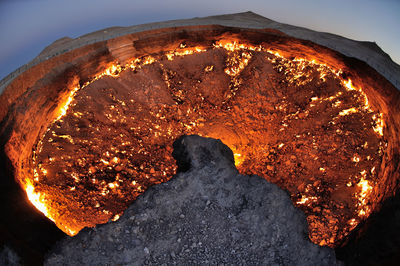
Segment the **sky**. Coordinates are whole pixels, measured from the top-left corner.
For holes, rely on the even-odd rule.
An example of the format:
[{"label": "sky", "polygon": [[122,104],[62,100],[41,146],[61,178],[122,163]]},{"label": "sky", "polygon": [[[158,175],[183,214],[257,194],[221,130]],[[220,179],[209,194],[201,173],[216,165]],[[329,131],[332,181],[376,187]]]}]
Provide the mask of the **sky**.
[{"label": "sky", "polygon": [[174,19],[181,19],[250,11],[279,22],[340,35],[351,39],[376,42],[396,63],[400,64],[400,0],[249,0],[199,0],[195,1],[185,0],[0,0],[0,79],[34,58],[47,46],[57,39],[67,36],[72,38],[111,26],[128,26]]}]

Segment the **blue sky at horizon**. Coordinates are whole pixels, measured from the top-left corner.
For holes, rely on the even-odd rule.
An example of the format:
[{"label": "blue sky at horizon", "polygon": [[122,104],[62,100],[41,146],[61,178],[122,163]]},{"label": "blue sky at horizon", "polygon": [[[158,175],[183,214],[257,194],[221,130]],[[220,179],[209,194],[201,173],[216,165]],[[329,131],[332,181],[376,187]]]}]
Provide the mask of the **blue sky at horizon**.
[{"label": "blue sky at horizon", "polygon": [[301,1],[293,0],[285,0],[275,1],[267,0],[227,1],[209,0],[195,1],[169,0],[148,0],[144,1],[120,0],[107,1],[103,0],[0,0],[0,35],[2,39],[0,53],[0,79],[34,58],[48,45],[58,39],[66,36],[75,37],[111,26],[127,26],[174,19],[181,19],[249,11],[250,10],[263,16],[280,22],[336,34],[352,39],[366,41],[375,41],[396,63],[400,64],[400,0],[345,0],[327,1],[305,0]]}]

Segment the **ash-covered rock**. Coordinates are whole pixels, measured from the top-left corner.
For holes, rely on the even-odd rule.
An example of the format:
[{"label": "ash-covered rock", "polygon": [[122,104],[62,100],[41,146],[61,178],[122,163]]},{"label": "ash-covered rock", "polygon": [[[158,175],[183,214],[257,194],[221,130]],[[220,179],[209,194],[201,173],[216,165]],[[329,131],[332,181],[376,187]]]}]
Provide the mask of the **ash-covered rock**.
[{"label": "ash-covered rock", "polygon": [[45,265],[144,265],[178,264],[183,265],[199,264],[284,265],[337,265],[334,251],[328,248],[317,246],[308,240],[306,217],[300,210],[294,208],[287,193],[257,176],[244,176],[239,174],[234,166],[232,152],[221,141],[194,136],[183,136],[174,143],[174,154],[181,172],[168,182],[151,187],[133,203],[118,221],[99,226],[94,229],[83,230],[76,237],[69,237],[59,243],[47,256]]}]

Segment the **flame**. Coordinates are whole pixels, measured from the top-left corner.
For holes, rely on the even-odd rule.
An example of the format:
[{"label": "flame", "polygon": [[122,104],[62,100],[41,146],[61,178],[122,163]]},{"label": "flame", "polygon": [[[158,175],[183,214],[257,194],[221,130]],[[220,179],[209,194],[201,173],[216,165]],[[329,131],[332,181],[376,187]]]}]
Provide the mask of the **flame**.
[{"label": "flame", "polygon": [[[201,47],[190,47],[192,48],[181,49],[170,52],[165,54],[165,55],[169,61],[170,59],[170,61],[174,59],[174,57],[191,55],[195,53],[205,52],[207,50]],[[179,47],[184,48],[185,48],[184,44]]]},{"label": "flame", "polygon": [[64,102],[63,104],[62,102],[60,109],[58,113],[59,113],[58,118],[57,116],[56,120],[60,120],[62,117],[66,115],[67,111],[68,110],[71,103],[74,98],[75,93],[79,90],[79,87],[74,87],[68,94],[68,96]]},{"label": "flame", "polygon": [[252,56],[249,52],[241,52],[243,53],[238,53],[228,54],[228,57],[226,61],[227,68],[224,69],[225,73],[229,75],[234,77],[239,75],[239,74],[248,64]]},{"label": "flame", "polygon": [[230,52],[232,52],[242,50],[258,51],[258,52],[263,50],[265,49],[261,46],[254,46],[250,44],[247,44],[239,43],[239,41],[233,40],[235,41],[229,40],[220,40],[214,44],[214,47],[218,48],[222,48]]},{"label": "flame", "polygon": [[372,191],[373,187],[371,186],[369,182],[366,178],[366,172],[365,170],[361,172],[362,177],[358,183],[357,186],[360,190],[360,191],[357,196],[358,200],[359,201],[357,205],[360,209],[358,213],[359,216],[362,217],[370,214],[370,207],[367,205],[369,197]]},{"label": "flame", "polygon": [[54,222],[55,222],[55,220],[52,216],[48,208],[48,207],[45,197],[46,199],[46,194],[38,192],[35,191],[35,187],[29,179],[25,179],[25,190],[28,198],[31,203],[41,212],[47,217]]},{"label": "flame", "polygon": [[[220,40],[213,47],[217,49],[225,49],[227,52],[225,73],[229,76],[234,87],[239,89],[241,71],[246,68],[255,52],[263,51],[269,53],[267,60],[272,62],[277,71],[284,74],[285,82],[296,85],[303,85],[313,79],[311,68],[318,69],[319,79],[323,81],[333,77],[340,81],[343,87],[342,91],[358,91],[354,95],[359,97],[358,105],[363,102],[363,106],[353,107],[346,106],[346,109],[340,110],[341,103],[340,98],[343,92],[338,92],[334,95],[326,96],[310,96],[310,107],[315,106],[327,101],[331,101],[333,106],[338,109],[339,116],[344,116],[359,112],[365,113],[373,112],[365,93],[362,89],[354,86],[352,80],[342,78],[342,70],[335,70],[314,60],[308,60],[303,58],[287,59],[278,51],[266,49],[260,46],[254,46],[230,40]],[[66,115],[78,90],[84,88],[93,82],[105,76],[116,78],[125,70],[137,70],[146,65],[152,64],[158,60],[150,55],[140,58],[134,58],[127,64],[122,66],[116,62],[111,63],[101,72],[95,75],[81,87],[73,87],[61,105],[56,120],[59,120]],[[88,170],[89,175],[95,173],[100,169],[111,169],[119,164],[123,166],[125,153],[130,154],[125,150],[112,149],[103,153],[104,158],[97,159],[98,164]],[[357,185],[358,191],[353,199],[357,201],[357,209],[359,217],[363,217],[369,214],[368,198],[372,191],[372,186],[362,171],[362,177]],[[32,182],[27,179],[25,187],[29,200],[43,213],[53,221],[56,216],[51,214],[51,208],[46,194],[37,192]],[[197,111],[193,109],[184,110],[183,116],[194,119],[181,122],[184,131],[200,135],[202,132],[196,132],[206,119],[201,120],[193,117]],[[170,60],[207,51],[202,47],[188,47],[181,45],[178,49],[164,53],[165,57],[156,57]],[[117,177],[115,182],[108,181],[103,183],[91,177],[92,183],[103,187],[99,194],[103,196],[118,193],[123,185],[122,180]],[[233,152],[236,167],[242,166],[246,159],[251,157],[251,153],[239,145],[239,150],[234,143],[224,142],[229,144]],[[305,208],[316,205],[318,198],[310,193],[316,193],[305,190],[305,194],[295,202]],[[161,123],[149,128],[149,134],[156,136],[167,136],[173,138],[175,132],[172,125],[163,132]],[[383,124],[382,114],[374,112],[372,116],[372,128],[378,136],[383,136]],[[119,115],[118,104],[124,106],[128,104],[117,99],[118,103],[109,107],[109,111],[106,115],[109,120],[115,123]],[[38,167],[34,169],[34,180],[39,182],[39,177],[48,174],[45,169],[34,163]],[[136,191],[143,192],[146,186],[134,180],[128,182],[134,187]],[[72,144],[76,143],[70,135],[53,135],[54,138],[63,138]],[[291,147],[287,142],[274,146],[281,152]],[[134,169],[132,176],[144,173],[143,169],[149,166],[141,166]],[[76,183],[81,182],[78,173],[68,173]],[[61,230],[73,236],[77,232],[64,226]],[[205,73],[214,71],[214,65],[209,65],[204,68]],[[283,112],[287,110],[283,103],[275,107]],[[354,227],[360,218],[350,220],[349,225]],[[325,174],[329,172],[329,168],[319,167],[319,171]],[[85,115],[80,112],[71,113],[78,119]],[[283,130],[287,129],[290,123],[281,122]],[[168,115],[157,113],[156,117],[165,119]],[[167,177],[171,172],[166,169],[160,170]],[[140,126],[130,128],[131,131],[141,130]],[[355,155],[352,160],[357,163],[361,160]],[[79,186],[70,187],[71,191],[79,190]],[[131,145],[129,141],[124,140],[121,145]],[[145,173],[143,178],[150,179],[151,175]],[[90,140],[82,140],[86,145],[90,145]],[[289,115],[297,118],[298,112]],[[140,152],[145,152],[143,146],[140,146]],[[119,152],[124,153],[122,157],[117,157]],[[99,129],[95,124],[88,126]],[[41,144],[36,152],[40,153]],[[214,138],[223,138],[215,134]],[[167,86],[172,86],[166,79]],[[111,219],[118,219],[118,214]],[[347,186],[353,186],[350,181]],[[103,212],[112,215],[107,210]],[[96,202],[96,209],[100,206]],[[125,121],[130,118],[124,117]],[[296,134],[296,138],[301,136]],[[292,163],[288,159],[288,164]],[[317,185],[315,189],[320,189]]]},{"label": "flame", "polygon": [[301,205],[306,203],[310,201],[316,201],[318,198],[314,196],[306,197],[308,196],[302,195],[301,199],[296,202],[297,204]]},{"label": "flame", "polygon": [[117,214],[118,215],[116,215],[110,220],[114,221],[117,221],[120,217],[121,216]]},{"label": "flame", "polygon": [[240,153],[235,152],[233,153],[234,157],[235,165],[237,167],[241,165],[245,160],[244,156]]},{"label": "flame", "polygon": [[353,85],[351,80],[349,79],[341,82],[344,84],[344,85],[349,91],[356,90],[356,89]]},{"label": "flame", "polygon": [[121,71],[122,71],[122,67],[121,66],[117,64],[115,66],[114,64],[112,65],[106,69],[103,73],[103,75],[107,76],[118,77]]},{"label": "flame", "polygon": [[382,118],[383,114],[379,113],[381,114],[374,114],[372,118],[374,122],[373,129],[378,135],[383,136],[383,131],[384,123]]},{"label": "flame", "polygon": [[358,111],[358,109],[353,107],[352,108],[346,109],[339,112],[339,116],[344,116],[348,115],[352,113],[357,113]]}]

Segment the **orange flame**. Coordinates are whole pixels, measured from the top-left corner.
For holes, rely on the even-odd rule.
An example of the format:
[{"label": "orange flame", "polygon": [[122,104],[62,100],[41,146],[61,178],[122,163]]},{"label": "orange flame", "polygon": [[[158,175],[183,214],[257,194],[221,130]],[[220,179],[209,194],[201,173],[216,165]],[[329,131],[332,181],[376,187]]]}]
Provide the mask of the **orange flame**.
[{"label": "orange flame", "polygon": [[25,179],[25,190],[28,198],[35,207],[47,217],[54,222],[55,222],[55,220],[50,213],[46,203],[45,195],[44,193],[36,192],[34,187],[32,183],[29,179]]},{"label": "orange flame", "polygon": [[358,213],[360,217],[361,216],[364,216],[369,214],[370,210],[369,206],[367,206],[367,203],[368,197],[372,191],[372,187],[369,183],[369,181],[365,179],[365,173],[366,171],[365,170],[361,173],[363,176],[357,185],[360,190],[361,190],[358,195],[359,202],[358,205],[361,208]]}]

